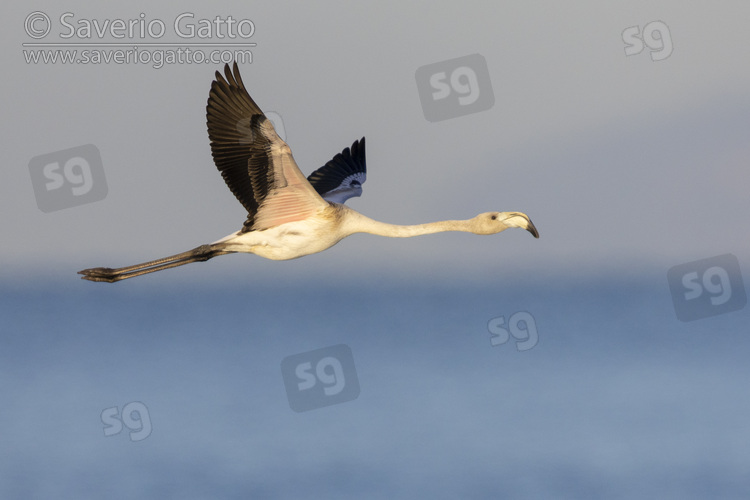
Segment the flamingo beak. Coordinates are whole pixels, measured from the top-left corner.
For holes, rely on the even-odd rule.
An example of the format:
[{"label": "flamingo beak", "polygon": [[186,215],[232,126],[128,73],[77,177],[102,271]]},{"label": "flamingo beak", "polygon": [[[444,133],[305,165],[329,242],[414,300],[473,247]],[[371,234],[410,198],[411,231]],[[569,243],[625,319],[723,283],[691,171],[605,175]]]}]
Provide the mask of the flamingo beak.
[{"label": "flamingo beak", "polygon": [[530,232],[534,237],[538,239],[539,235],[538,231],[531,220],[529,218],[528,221],[528,225],[525,229]]},{"label": "flamingo beak", "polygon": [[504,221],[508,227],[516,227],[525,229],[531,233],[535,238],[539,238],[539,234],[534,224],[526,214],[518,212],[508,212],[506,217]]}]

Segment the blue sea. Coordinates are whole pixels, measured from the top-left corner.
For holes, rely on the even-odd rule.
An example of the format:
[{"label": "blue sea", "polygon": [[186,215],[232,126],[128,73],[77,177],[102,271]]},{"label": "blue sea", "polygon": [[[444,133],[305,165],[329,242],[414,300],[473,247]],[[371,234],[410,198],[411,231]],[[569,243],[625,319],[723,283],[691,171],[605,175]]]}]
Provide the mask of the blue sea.
[{"label": "blue sea", "polygon": [[[511,278],[495,283],[381,279],[337,284],[313,281],[254,284],[188,283],[156,286],[156,275],[111,285],[76,280],[10,280],[0,286],[0,448],[0,499],[93,498],[270,499],[279,498],[376,499],[451,498],[750,499],[750,332],[747,309],[686,322],[677,320],[665,275],[617,275],[533,283]],[[311,408],[292,409],[306,378],[321,393],[303,401]],[[281,370],[286,358],[297,371]]]}]

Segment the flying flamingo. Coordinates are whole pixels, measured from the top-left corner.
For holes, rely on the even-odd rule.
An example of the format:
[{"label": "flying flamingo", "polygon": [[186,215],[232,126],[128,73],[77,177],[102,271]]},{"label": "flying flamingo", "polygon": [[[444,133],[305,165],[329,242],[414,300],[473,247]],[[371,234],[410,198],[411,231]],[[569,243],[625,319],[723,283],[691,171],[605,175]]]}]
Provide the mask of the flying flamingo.
[{"label": "flying flamingo", "polygon": [[273,260],[293,259],[325,250],[353,233],[367,233],[389,237],[409,237],[447,231],[460,231],[483,235],[494,234],[511,227],[524,228],[538,239],[538,231],[526,214],[518,212],[487,212],[468,220],[450,220],[414,225],[394,225],[373,220],[344,205],[347,199],[361,195],[366,174],[365,138],[355,142],[306,179],[296,164],[289,147],[277,134],[273,126],[247,92],[235,61],[232,72],[227,64],[224,69],[226,78],[217,71],[210,91],[207,106],[207,124],[213,159],[229,188],[249,213],[242,229],[213,243],[200,246],[189,251],[152,261],[116,269],[99,267],[80,271],[83,280],[113,282],[194,262],[205,261],[220,255],[241,252],[251,253]]}]

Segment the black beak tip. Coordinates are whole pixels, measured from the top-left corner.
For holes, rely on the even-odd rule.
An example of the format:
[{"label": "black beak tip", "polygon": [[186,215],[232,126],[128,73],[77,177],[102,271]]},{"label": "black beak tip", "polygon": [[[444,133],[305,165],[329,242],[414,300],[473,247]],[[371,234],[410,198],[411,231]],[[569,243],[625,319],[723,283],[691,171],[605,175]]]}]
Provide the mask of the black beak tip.
[{"label": "black beak tip", "polygon": [[530,220],[529,222],[529,226],[527,229],[534,237],[538,239],[539,238],[539,234],[538,231],[534,225]]}]

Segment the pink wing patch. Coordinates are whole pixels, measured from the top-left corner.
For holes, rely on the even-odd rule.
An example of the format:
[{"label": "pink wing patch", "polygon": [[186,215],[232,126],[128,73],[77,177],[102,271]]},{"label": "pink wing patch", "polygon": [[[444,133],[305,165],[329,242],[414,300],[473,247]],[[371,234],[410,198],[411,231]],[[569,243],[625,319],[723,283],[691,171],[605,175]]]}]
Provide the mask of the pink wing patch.
[{"label": "pink wing patch", "polygon": [[281,144],[278,148],[273,150],[271,165],[274,170],[274,176],[276,187],[266,197],[256,213],[253,226],[255,230],[265,229],[287,223],[307,219],[323,208],[327,207],[327,203],[313,188],[301,172],[293,159],[290,148],[276,135],[278,142],[274,141],[274,145]]}]

